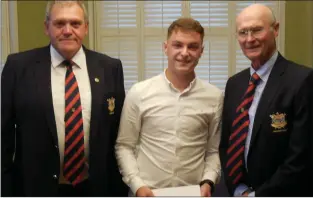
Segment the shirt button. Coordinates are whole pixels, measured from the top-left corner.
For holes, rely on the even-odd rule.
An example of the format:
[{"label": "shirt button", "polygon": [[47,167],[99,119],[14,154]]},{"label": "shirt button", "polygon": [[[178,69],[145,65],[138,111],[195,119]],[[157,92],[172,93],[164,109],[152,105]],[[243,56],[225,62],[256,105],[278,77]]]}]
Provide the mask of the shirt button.
[{"label": "shirt button", "polygon": [[58,178],[57,175],[53,175],[53,178],[56,179]]}]

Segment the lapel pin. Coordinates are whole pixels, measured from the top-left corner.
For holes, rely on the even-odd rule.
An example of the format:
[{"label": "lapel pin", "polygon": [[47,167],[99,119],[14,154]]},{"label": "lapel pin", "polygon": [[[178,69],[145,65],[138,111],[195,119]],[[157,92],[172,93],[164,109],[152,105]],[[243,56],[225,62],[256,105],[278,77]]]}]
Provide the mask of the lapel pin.
[{"label": "lapel pin", "polygon": [[96,77],[94,80],[96,80],[94,81],[98,83],[99,82],[99,78]]}]

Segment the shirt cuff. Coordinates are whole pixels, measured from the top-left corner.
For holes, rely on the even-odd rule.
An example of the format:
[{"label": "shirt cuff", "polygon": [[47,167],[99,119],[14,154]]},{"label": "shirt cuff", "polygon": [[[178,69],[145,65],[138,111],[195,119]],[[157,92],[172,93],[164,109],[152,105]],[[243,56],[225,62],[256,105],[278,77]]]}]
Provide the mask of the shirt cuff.
[{"label": "shirt cuff", "polygon": [[144,186],[148,186],[142,181],[142,179],[138,177],[134,177],[136,178],[132,179],[130,186],[130,188],[135,196],[136,196],[136,193],[139,188]]},{"label": "shirt cuff", "polygon": [[255,197],[255,191],[253,191],[249,193],[248,196],[251,197]]},{"label": "shirt cuff", "polygon": [[244,192],[250,188],[246,185],[242,183],[238,185],[234,192],[234,197],[241,197]]},{"label": "shirt cuff", "polygon": [[213,171],[211,171],[206,173],[203,175],[203,176],[201,181],[206,180],[210,180],[216,185],[218,182],[219,184],[220,178],[220,174],[217,173]]}]

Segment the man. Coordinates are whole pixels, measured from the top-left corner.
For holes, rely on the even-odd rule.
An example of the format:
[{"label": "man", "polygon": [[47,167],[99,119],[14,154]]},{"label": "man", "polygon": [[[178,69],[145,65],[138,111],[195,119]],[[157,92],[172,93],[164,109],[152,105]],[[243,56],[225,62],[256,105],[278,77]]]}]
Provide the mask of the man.
[{"label": "man", "polygon": [[119,132],[116,145],[116,152],[117,158],[124,182],[131,188],[131,194],[138,196],[154,196],[152,189],[190,185],[201,185],[201,196],[209,196],[220,176],[220,165],[218,153],[218,146],[220,138],[220,123],[222,92],[216,87],[195,77],[195,68],[203,52],[203,44],[204,30],[200,23],[190,18],[180,18],[172,23],[168,29],[167,40],[164,44],[164,51],[168,58],[168,66],[164,73],[136,84],[130,89],[126,97],[122,113]]},{"label": "man", "polygon": [[123,81],[122,65],[120,61],[87,49],[81,44],[88,31],[88,18],[84,5],[78,1],[55,1],[48,3],[45,24],[45,33],[49,36],[51,44],[45,47],[8,56],[2,75],[1,84],[1,124],[2,136],[1,140],[2,160],[2,196],[127,196],[127,191],[119,174],[114,153],[114,146],[119,124],[120,114],[125,95]]},{"label": "man", "polygon": [[244,9],[237,17],[236,24],[238,41],[245,56],[251,60],[251,67],[235,75],[229,79],[226,86],[222,119],[222,133],[220,147],[220,157],[227,186],[230,194],[234,196],[306,196],[312,185],[308,181],[306,174],[308,151],[309,119],[311,112],[308,104],[313,102],[308,99],[311,90],[313,74],[311,69],[286,60],[277,50],[275,41],[279,31],[279,25],[272,12],[268,7],[258,4],[254,4]]}]

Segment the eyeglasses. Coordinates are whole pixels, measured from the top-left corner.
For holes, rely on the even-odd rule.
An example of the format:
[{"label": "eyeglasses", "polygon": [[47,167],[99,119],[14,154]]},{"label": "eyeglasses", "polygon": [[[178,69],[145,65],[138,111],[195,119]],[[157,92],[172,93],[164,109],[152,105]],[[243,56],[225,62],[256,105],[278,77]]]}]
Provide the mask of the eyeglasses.
[{"label": "eyeglasses", "polygon": [[[245,29],[239,30],[237,33],[238,38],[241,39],[245,39],[247,38],[249,34],[255,38],[259,38],[264,33],[265,29],[264,27],[253,27],[255,28]],[[274,21],[270,26],[270,28],[273,28],[276,23]]]},{"label": "eyeglasses", "polygon": [[263,33],[264,32],[264,28],[262,27],[254,27],[256,28],[247,29],[243,29],[238,31],[237,34],[238,38],[242,39],[246,39],[247,38],[249,34],[255,38],[259,38]]}]

